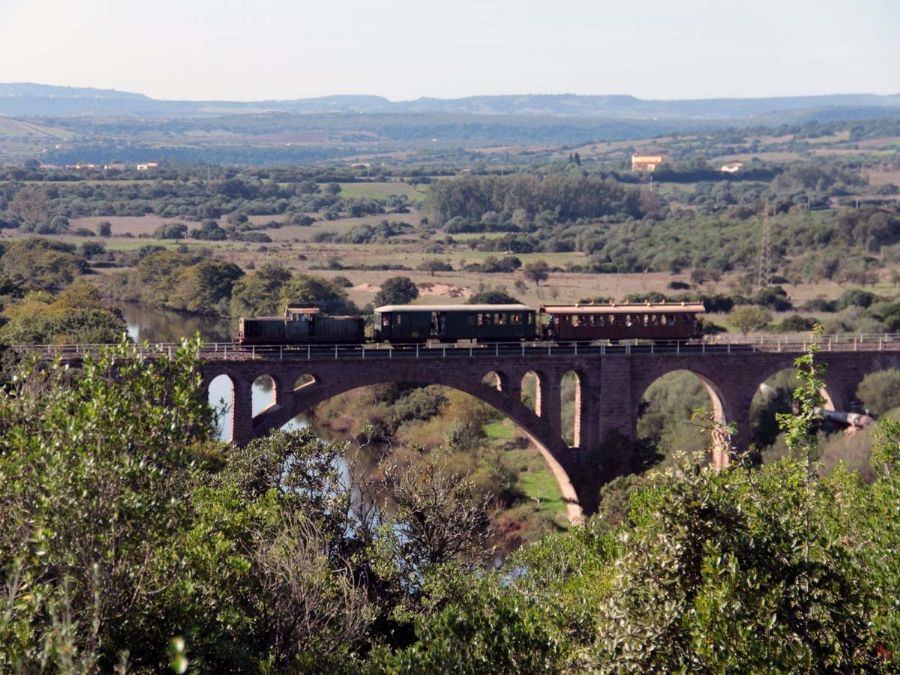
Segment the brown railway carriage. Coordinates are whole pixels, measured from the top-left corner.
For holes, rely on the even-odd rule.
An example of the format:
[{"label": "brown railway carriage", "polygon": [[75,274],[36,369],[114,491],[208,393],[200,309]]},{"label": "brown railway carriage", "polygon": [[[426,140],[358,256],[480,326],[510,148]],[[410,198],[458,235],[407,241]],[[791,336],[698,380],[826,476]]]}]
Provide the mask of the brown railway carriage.
[{"label": "brown railway carriage", "polygon": [[706,311],[701,303],[660,303],[652,304],[566,305],[542,305],[540,309],[543,320],[546,339],[562,341],[626,340],[630,339],[673,340],[683,341],[702,336],[702,325],[699,317]]}]

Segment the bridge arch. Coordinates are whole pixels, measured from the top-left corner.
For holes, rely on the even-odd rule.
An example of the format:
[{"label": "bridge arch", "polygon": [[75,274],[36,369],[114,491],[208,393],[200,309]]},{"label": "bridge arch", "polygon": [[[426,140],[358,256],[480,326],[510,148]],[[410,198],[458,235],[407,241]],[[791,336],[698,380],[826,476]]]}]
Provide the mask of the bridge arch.
[{"label": "bridge arch", "polygon": [[564,439],[571,448],[583,447],[584,434],[582,426],[586,419],[586,404],[587,400],[583,390],[586,382],[586,375],[582,370],[577,368],[566,371],[562,376],[560,382],[560,400],[561,422]]},{"label": "bridge arch", "polygon": [[[751,400],[749,440],[758,449],[771,445],[778,433],[776,418],[776,413],[789,413],[792,409],[793,390],[799,385],[794,368],[786,368],[776,371],[758,383]],[[824,385],[819,391],[825,410],[841,410],[836,405],[826,377]]]},{"label": "bridge arch", "polygon": [[689,374],[698,380],[709,402],[709,408],[714,426],[711,438],[711,461],[714,467],[721,469],[728,466],[733,441],[723,433],[727,424],[735,421],[732,403],[726,395],[724,387],[719,384],[713,374],[700,369],[685,367],[686,364],[671,364],[671,367],[649,369],[633,390],[632,409],[635,413],[634,422],[638,423],[638,411],[642,409],[642,403],[653,386],[665,378],[681,373]]},{"label": "bridge arch", "polygon": [[519,382],[520,400],[526,408],[532,411],[537,417],[546,418],[548,414],[548,376],[543,370],[537,369],[530,369],[522,374]]},{"label": "bridge arch", "polygon": [[308,373],[304,373],[296,377],[293,381],[293,389],[295,392],[303,387],[307,387],[316,383],[317,381],[314,375]]},{"label": "bridge arch", "polygon": [[510,379],[508,375],[503,371],[498,369],[494,369],[487,372],[483,378],[483,382],[490,387],[504,393],[509,391]]},{"label": "bridge arch", "polygon": [[[573,459],[570,450],[559,436],[552,431],[549,420],[542,418],[522,403],[515,388],[503,389],[503,384],[510,384],[506,372],[494,370],[501,388],[486,384],[481,373],[476,377],[465,377],[452,368],[423,368],[414,364],[398,362],[390,368],[360,367],[349,376],[341,376],[326,367],[284,367],[281,376],[284,381],[295,382],[302,374],[310,377],[302,387],[289,390],[278,389],[281,396],[277,402],[249,419],[241,434],[238,406],[235,406],[236,413],[234,442],[243,443],[282,426],[298,415],[329,399],[357,388],[397,382],[426,385],[441,385],[464,392],[490,405],[517,425],[530,439],[542,455],[559,487],[567,508],[570,523],[579,523],[584,518],[580,501],[570,477]],[[251,382],[264,371],[253,369],[242,380]],[[219,371],[211,369],[211,375],[218,375]]]},{"label": "bridge arch", "polygon": [[217,429],[220,437],[229,440],[233,437],[233,427],[234,405],[236,393],[235,379],[227,373],[222,373],[204,382],[208,403],[217,414]]}]

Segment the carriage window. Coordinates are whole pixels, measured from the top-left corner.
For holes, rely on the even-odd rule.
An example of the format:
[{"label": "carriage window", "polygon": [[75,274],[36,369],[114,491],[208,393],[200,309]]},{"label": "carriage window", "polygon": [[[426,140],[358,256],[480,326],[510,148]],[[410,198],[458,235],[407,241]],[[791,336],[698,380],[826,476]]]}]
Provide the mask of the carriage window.
[{"label": "carriage window", "polygon": [[396,326],[400,326],[401,324],[402,318],[402,314],[398,313],[397,313],[395,314],[394,315],[394,325]]},{"label": "carriage window", "polygon": [[497,325],[506,325],[507,323],[507,315],[503,313],[500,313],[496,314],[496,320]]},{"label": "carriage window", "polygon": [[477,315],[473,314],[469,314],[466,318],[467,318],[467,325],[471,327],[472,327],[476,325]]},{"label": "carriage window", "polygon": [[573,327],[579,327],[580,325],[580,317],[576,315],[575,315],[571,317],[571,322]]},{"label": "carriage window", "polygon": [[667,315],[663,314],[664,315],[660,315],[659,320],[660,318],[660,325],[665,326],[667,325]]},{"label": "carriage window", "polygon": [[389,314],[383,314],[381,318],[381,323],[382,327],[386,328],[390,326],[391,320],[391,315]]},{"label": "carriage window", "polygon": [[519,325],[522,321],[522,317],[521,313],[514,313],[510,315],[511,317],[511,323],[514,324]]},{"label": "carriage window", "polygon": [[629,328],[632,324],[631,314],[626,314],[625,317],[625,325]]},{"label": "carriage window", "polygon": [[527,322],[529,325],[533,323],[534,319],[534,315],[530,313],[528,313],[527,316]]}]

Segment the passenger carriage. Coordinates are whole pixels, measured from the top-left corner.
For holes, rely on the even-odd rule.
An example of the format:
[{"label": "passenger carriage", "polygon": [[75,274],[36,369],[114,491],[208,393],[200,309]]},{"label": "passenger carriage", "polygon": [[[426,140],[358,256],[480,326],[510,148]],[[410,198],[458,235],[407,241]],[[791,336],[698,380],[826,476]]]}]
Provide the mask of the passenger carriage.
[{"label": "passenger carriage", "polygon": [[565,342],[608,340],[612,342],[624,340],[685,341],[702,337],[702,323],[700,318],[706,310],[701,303],[613,304],[606,305],[544,305],[540,307],[544,339]]},{"label": "passenger carriage", "polygon": [[534,309],[522,304],[505,304],[499,305],[479,304],[475,305],[385,305],[375,309],[375,339],[391,343],[424,343],[428,341],[447,342],[467,341],[492,342],[534,340],[537,334],[537,314]]}]

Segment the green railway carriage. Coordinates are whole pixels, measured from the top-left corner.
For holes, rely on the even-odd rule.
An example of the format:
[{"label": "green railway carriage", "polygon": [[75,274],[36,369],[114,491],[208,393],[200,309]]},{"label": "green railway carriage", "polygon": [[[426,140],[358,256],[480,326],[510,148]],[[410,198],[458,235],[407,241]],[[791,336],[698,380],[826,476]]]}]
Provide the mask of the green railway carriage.
[{"label": "green railway carriage", "polygon": [[376,339],[396,343],[423,343],[429,340],[444,342],[454,342],[464,340],[476,340],[480,342],[535,340],[537,322],[535,310],[523,304],[486,305],[386,305],[375,309],[376,323]]}]

